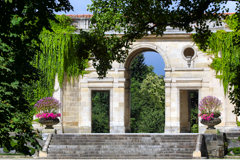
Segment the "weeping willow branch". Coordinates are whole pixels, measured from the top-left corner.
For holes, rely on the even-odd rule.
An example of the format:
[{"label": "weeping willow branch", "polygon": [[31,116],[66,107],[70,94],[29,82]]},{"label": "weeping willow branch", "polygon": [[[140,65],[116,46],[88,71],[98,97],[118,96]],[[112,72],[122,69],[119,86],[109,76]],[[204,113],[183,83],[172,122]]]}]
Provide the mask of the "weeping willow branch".
[{"label": "weeping willow branch", "polygon": [[201,36],[197,35],[192,36],[198,44],[200,48],[206,48],[202,50],[207,52],[211,55],[213,60],[211,66],[216,72],[216,77],[220,79],[223,85],[225,94],[228,95],[231,102],[234,106],[234,110],[233,112],[239,116],[240,114],[240,30],[239,26],[240,20],[236,13],[225,20],[228,25],[232,30],[232,32],[220,31],[215,32],[217,33],[212,33],[208,39],[201,39]]},{"label": "weeping willow branch", "polygon": [[[35,101],[41,98],[46,97],[52,96],[54,90],[55,80],[56,74],[61,88],[62,88],[65,75],[69,81],[71,77],[75,78],[79,78],[79,76],[85,74],[86,72],[84,69],[88,67],[88,60],[89,54],[85,52],[83,47],[81,43],[85,38],[78,34],[73,34],[75,27],[71,26],[71,19],[66,16],[56,16],[60,23],[52,22],[52,31],[44,30],[40,36],[41,43],[39,47],[41,51],[36,54],[35,59],[32,63],[34,67],[38,68],[40,72],[40,78],[37,83],[33,84],[33,89],[27,93],[27,97],[32,97],[33,101]],[[34,94],[34,97],[31,95]]]}]

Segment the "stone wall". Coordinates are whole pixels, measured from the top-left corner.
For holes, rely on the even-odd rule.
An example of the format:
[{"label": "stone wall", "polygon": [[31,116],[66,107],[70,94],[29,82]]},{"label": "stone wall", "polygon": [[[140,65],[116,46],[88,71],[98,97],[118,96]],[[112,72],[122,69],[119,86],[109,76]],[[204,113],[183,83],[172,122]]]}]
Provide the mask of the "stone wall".
[{"label": "stone wall", "polygon": [[[223,114],[221,115],[222,123],[216,127],[223,131],[236,127],[235,116],[232,112],[233,108],[228,99],[224,96],[223,88],[219,80],[215,78],[215,72],[208,67],[211,62],[211,58],[206,54],[200,51],[193,42],[190,34],[179,34],[173,33],[159,37],[149,36],[135,42],[130,51],[125,63],[121,64],[114,62],[112,69],[108,71],[106,78],[98,79],[98,76],[95,70],[92,66],[86,69],[89,73],[78,79],[69,81],[65,80],[62,90],[62,112],[63,116],[62,118],[63,132],[86,133],[91,133],[91,92],[94,90],[106,90],[110,91],[110,133],[122,133],[130,131],[130,89],[129,91],[130,82],[129,68],[132,60],[136,56],[144,51],[154,51],[160,54],[164,60],[165,64],[165,133],[178,133],[185,130],[182,128],[187,127],[187,117],[183,118],[187,111],[186,104],[181,104],[181,99],[187,99],[183,93],[187,90],[197,90],[199,94],[199,100],[206,96],[212,95],[217,97],[223,102],[222,109]],[[184,49],[188,47],[194,48],[195,54],[192,59],[190,68],[188,67],[186,59],[183,54]],[[206,127],[199,123],[200,129],[199,127],[200,134],[204,132]]]},{"label": "stone wall", "polygon": [[[130,113],[131,109],[130,102],[130,84],[131,86],[129,69],[131,62],[137,55],[145,51],[154,51],[160,54],[164,60],[165,66],[165,133],[177,133],[186,130],[188,123],[187,121],[188,117],[184,117],[188,109],[186,108],[187,104],[182,103],[186,97],[185,92],[189,90],[197,90],[199,94],[199,100],[206,96],[212,95],[218,97],[222,102],[222,123],[215,127],[223,131],[227,131],[236,128],[235,116],[232,112],[233,108],[228,98],[224,95],[223,88],[219,80],[215,78],[215,72],[209,68],[209,64],[211,64],[211,59],[207,54],[200,51],[191,38],[191,34],[169,28],[168,29],[163,37],[157,37],[150,35],[134,42],[127,58],[124,64],[114,62],[106,77],[102,79],[98,79],[98,76],[95,70],[89,62],[90,67],[86,69],[89,73],[79,77],[78,79],[72,79],[68,80],[66,76],[61,90],[56,80],[55,85],[55,92],[53,96],[61,101],[62,107],[60,111],[62,115],[60,124],[56,126],[58,132],[71,133],[91,133],[91,92],[95,90],[106,90],[110,91],[110,133],[122,133],[130,131]],[[90,14],[86,16],[82,15],[72,17],[74,21],[73,23],[80,29],[88,30]],[[191,66],[188,68],[187,59],[183,54],[184,49],[189,47],[192,48],[195,53],[191,61]],[[205,131],[206,127],[199,123],[199,132],[202,133]],[[34,124],[34,128],[42,128],[38,125]],[[216,29],[226,29],[224,26]]]},{"label": "stone wall", "polygon": [[62,95],[62,118],[63,132],[66,133],[74,133],[79,132],[79,120],[80,122],[79,112],[82,112],[80,107],[81,105],[80,103],[81,99],[81,95],[80,97],[81,90],[78,79],[73,79],[69,80],[65,77],[64,83],[62,91],[63,92]]},{"label": "stone wall", "polygon": [[226,138],[226,137],[225,133],[221,133],[217,134],[204,134],[204,139],[205,141],[207,154],[209,158],[223,158],[226,153],[227,148],[226,141],[227,143]]}]

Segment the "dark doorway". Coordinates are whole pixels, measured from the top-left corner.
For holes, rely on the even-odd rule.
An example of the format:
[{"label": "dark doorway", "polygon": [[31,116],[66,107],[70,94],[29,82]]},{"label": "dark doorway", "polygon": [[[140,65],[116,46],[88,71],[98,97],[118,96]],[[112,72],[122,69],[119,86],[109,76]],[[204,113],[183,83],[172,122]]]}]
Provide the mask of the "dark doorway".
[{"label": "dark doorway", "polygon": [[198,90],[180,90],[180,132],[183,133],[198,133]]},{"label": "dark doorway", "polygon": [[198,90],[190,90],[188,93],[189,100],[190,118],[191,133],[198,133],[198,107],[199,99]]},{"label": "dark doorway", "polygon": [[110,92],[108,91],[92,91],[92,133],[109,133],[109,110]]}]

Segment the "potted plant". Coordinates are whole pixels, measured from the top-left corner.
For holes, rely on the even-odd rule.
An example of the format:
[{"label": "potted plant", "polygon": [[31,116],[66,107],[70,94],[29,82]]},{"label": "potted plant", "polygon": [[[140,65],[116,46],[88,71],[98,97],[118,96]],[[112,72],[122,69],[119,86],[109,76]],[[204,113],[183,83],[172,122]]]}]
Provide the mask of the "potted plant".
[{"label": "potted plant", "polygon": [[39,100],[34,106],[36,108],[37,112],[36,117],[39,118],[39,123],[46,125],[45,129],[53,129],[53,125],[60,123],[58,117],[61,117],[61,114],[59,113],[57,113],[60,107],[60,102],[56,99],[52,97],[47,97]]},{"label": "potted plant", "polygon": [[221,123],[221,119],[219,118],[221,115],[220,108],[222,103],[221,102],[219,99],[213,96],[206,96],[208,97],[204,97],[200,102],[199,107],[200,112],[199,116],[201,117],[201,123],[208,126],[207,130],[208,129],[215,129],[215,127],[214,126],[220,123]]}]

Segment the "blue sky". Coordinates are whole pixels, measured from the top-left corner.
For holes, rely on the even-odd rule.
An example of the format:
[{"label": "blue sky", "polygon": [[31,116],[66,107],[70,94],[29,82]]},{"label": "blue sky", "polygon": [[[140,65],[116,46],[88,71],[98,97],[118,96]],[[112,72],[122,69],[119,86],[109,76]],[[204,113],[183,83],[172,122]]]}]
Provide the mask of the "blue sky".
[{"label": "blue sky", "polygon": [[87,10],[87,5],[92,3],[91,0],[69,0],[72,6],[74,7],[74,11],[71,11],[66,13],[62,12],[58,12],[57,14],[92,14],[88,11]]},{"label": "blue sky", "polygon": [[[161,56],[158,53],[154,52],[145,52],[144,55],[145,59],[145,63],[148,65],[152,65],[154,68],[154,72],[159,75],[165,75],[164,69],[165,65],[163,60]],[[91,4],[92,3],[91,0],[70,0],[71,5],[74,7],[74,11],[67,12],[67,13],[63,12],[59,12],[56,14],[91,14],[91,12],[87,11],[87,5]],[[229,6],[229,12],[235,12],[235,8],[236,6],[235,2],[229,1],[227,5],[228,8]]]},{"label": "blue sky", "polygon": [[[92,14],[88,11],[87,10],[87,5],[92,3],[91,0],[69,0],[72,6],[74,7],[74,11],[71,11],[66,14]],[[229,9],[230,14],[231,12],[235,12],[235,8],[236,6],[235,2],[231,1],[229,1],[227,5],[227,7],[229,7],[230,11]],[[57,14],[64,14],[64,12],[60,12]]]}]

